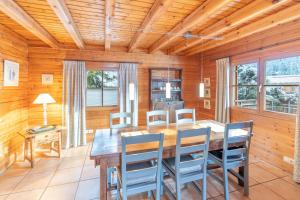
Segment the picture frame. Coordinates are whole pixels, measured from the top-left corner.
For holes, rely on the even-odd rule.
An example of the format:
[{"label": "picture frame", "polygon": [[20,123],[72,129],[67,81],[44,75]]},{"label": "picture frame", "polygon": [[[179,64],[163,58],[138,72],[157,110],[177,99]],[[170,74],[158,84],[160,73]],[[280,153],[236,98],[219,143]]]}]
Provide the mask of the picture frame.
[{"label": "picture frame", "polygon": [[211,98],[211,93],[210,90],[211,92],[210,88],[205,88],[204,95],[205,98]]},{"label": "picture frame", "polygon": [[52,85],[53,83],[53,74],[42,74],[42,85]]},{"label": "picture frame", "polygon": [[211,109],[210,100],[205,99],[204,102],[204,108],[207,109]]},{"label": "picture frame", "polygon": [[208,77],[209,78],[204,78],[204,83],[205,87],[210,87],[210,78]]},{"label": "picture frame", "polygon": [[19,63],[12,61],[8,60],[4,60],[4,73],[3,82],[3,86],[19,86]]}]

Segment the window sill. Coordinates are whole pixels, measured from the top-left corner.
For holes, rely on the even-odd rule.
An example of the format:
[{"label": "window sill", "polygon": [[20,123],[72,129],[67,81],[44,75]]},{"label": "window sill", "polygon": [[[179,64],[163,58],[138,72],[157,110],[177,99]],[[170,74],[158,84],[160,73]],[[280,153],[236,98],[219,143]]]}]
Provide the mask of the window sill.
[{"label": "window sill", "polygon": [[102,111],[109,110],[107,111],[111,110],[115,110],[119,109],[119,106],[102,106],[104,107],[100,106],[88,106],[90,107],[86,107],[86,111]]}]

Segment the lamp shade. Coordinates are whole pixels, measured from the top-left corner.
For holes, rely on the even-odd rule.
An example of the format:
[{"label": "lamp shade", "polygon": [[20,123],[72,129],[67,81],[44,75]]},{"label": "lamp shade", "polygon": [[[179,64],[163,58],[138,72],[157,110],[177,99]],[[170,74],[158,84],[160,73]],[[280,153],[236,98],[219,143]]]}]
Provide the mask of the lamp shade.
[{"label": "lamp shade", "polygon": [[37,98],[34,100],[33,104],[46,104],[53,103],[57,102],[49,95],[51,94],[46,93],[42,93],[40,94],[39,94]]}]

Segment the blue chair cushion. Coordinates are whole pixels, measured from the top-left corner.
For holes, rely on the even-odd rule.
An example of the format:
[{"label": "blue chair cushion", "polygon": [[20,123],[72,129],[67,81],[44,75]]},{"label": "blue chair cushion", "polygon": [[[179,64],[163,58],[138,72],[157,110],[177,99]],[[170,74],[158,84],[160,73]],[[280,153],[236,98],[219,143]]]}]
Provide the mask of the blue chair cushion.
[{"label": "blue chair cushion", "polygon": [[[139,184],[150,183],[150,182],[152,183],[156,181],[156,174],[151,175],[153,176],[148,176],[141,174],[140,175],[140,176],[133,178],[127,178],[127,185],[134,185]],[[137,163],[131,164],[127,164],[127,172],[130,172],[139,170],[147,168],[153,167],[153,165],[150,160],[147,162]],[[121,170],[118,166],[118,172],[120,176],[120,181],[122,181],[122,175]]]},{"label": "blue chair cushion", "polygon": [[[163,165],[166,167],[175,174],[175,159],[174,157],[172,158],[168,158],[163,160]],[[180,171],[181,174],[186,174],[194,172],[199,171],[202,169],[200,165],[198,166],[193,166],[181,168]],[[181,157],[181,162],[189,161],[192,160],[197,159],[197,158],[196,153],[195,156],[196,158],[192,158],[194,157],[190,155],[182,156]],[[199,157],[200,155],[201,154],[197,154]]]}]

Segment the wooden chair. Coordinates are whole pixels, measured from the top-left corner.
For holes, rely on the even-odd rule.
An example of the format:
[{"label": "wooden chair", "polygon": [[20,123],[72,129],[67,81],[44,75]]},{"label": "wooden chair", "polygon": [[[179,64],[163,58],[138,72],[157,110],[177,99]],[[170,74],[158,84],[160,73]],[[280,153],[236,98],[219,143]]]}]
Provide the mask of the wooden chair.
[{"label": "wooden chair", "polygon": [[[121,168],[122,169],[118,168],[117,198],[123,197],[124,200],[127,200],[128,195],[131,195],[144,192],[148,192],[148,196],[156,189],[156,199],[160,199],[161,178],[162,164],[162,160],[163,144],[164,136],[162,133],[158,134],[154,134],[150,134],[134,136],[122,137],[122,161]],[[145,144],[147,143],[158,143],[158,147],[154,147],[150,150],[141,152],[139,153],[127,154],[126,149],[127,145],[140,144]],[[152,160],[157,160],[153,166]],[[122,195],[119,193],[122,187]]]},{"label": "wooden chair", "polygon": [[[122,112],[120,113],[110,113],[110,134],[112,134],[113,129],[118,129],[132,127],[132,113]],[[107,181],[110,186],[112,185],[113,179],[112,181],[113,174],[116,170],[116,168],[115,167],[112,167],[108,168],[108,179]],[[118,124],[114,124],[113,121],[115,119],[119,119],[119,123]],[[127,123],[127,119],[129,118],[130,120],[130,124]]]},{"label": "wooden chair", "polygon": [[[188,123],[194,123],[196,119],[195,114],[195,109],[180,109],[175,111],[176,119],[176,125]],[[185,115],[186,114],[192,114],[192,118],[181,118],[181,115]]]},{"label": "wooden chair", "polygon": [[[215,151],[209,152],[209,162],[213,162],[213,164],[217,164],[218,166],[223,168],[223,181],[209,170],[209,174],[218,181],[224,186],[224,191],[225,199],[227,200],[229,199],[228,180],[228,171],[238,178],[239,180],[243,182],[244,186],[244,194],[247,195],[249,194],[249,151],[252,133],[253,128],[253,124],[252,120],[247,122],[242,122],[236,123],[226,124],[225,128],[223,150],[219,151]],[[243,173],[243,177],[239,174],[232,170],[239,167],[244,167]],[[242,136],[234,136],[234,131],[241,131],[246,129],[246,134]],[[238,142],[242,144],[240,146],[234,147],[230,144]]]},{"label": "wooden chair", "polygon": [[[155,111],[151,111],[147,112],[146,116],[147,118],[147,128],[149,128],[151,126],[156,126],[163,125],[168,126],[169,124],[169,112],[164,110],[153,110]],[[150,119],[152,116],[153,120],[151,121]]]},{"label": "wooden chair", "polygon": [[[192,182],[195,187],[202,193],[202,199],[206,199],[206,185],[207,167],[208,153],[211,128],[202,128],[200,129],[186,130],[182,131],[178,131],[177,137],[176,150],[176,158],[163,159],[163,166],[167,173],[172,178],[176,181],[176,199],[179,200],[181,199],[181,185],[186,184],[184,183]],[[199,141],[199,136],[205,136],[205,141],[204,144],[202,138],[197,145],[197,138]],[[184,143],[183,139],[193,141],[193,143],[181,145]],[[202,180],[202,190],[195,181]],[[167,191],[175,198],[170,190],[166,187]],[[197,152],[197,157],[192,156],[190,155]]]}]

